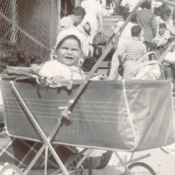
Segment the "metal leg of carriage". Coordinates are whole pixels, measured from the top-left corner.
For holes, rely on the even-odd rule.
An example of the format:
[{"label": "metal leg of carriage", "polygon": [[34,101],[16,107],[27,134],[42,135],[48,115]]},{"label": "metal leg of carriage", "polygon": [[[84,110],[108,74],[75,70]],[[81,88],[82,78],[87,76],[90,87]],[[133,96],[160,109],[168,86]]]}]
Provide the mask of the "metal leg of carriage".
[{"label": "metal leg of carriage", "polygon": [[[27,175],[28,173],[36,162],[37,160],[40,156],[44,150],[46,150],[45,153],[45,174],[47,174],[47,159],[48,149],[49,149],[56,161],[65,175],[69,175],[69,173],[60,159],[53,147],[51,143],[50,143],[52,138],[53,138],[56,132],[59,128],[61,123],[62,116],[61,115],[58,119],[58,121],[54,128],[51,132],[49,136],[50,137],[46,137],[45,133],[43,132],[41,128],[38,124],[34,117],[28,108],[21,96],[13,81],[11,81],[11,86],[14,93],[25,111],[29,117],[35,128],[38,132],[42,138],[44,142],[43,146],[42,146],[38,152],[35,157],[24,172],[24,175]],[[86,156],[83,157],[77,165],[76,168],[78,168],[84,160],[85,160],[92,150],[89,149],[89,150]]]}]

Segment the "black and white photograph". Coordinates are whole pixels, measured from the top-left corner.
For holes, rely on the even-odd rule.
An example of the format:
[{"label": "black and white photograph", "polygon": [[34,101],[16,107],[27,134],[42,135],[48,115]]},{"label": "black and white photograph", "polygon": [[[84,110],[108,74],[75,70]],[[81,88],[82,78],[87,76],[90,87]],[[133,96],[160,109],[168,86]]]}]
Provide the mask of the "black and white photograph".
[{"label": "black and white photograph", "polygon": [[175,171],[175,0],[0,0],[0,129],[0,175],[174,175]]}]

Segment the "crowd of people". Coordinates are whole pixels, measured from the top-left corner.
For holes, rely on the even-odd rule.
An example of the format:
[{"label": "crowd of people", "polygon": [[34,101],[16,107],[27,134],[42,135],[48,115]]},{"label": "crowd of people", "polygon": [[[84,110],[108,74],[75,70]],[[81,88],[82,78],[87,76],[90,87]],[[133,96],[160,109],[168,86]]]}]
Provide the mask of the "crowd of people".
[{"label": "crowd of people", "polygon": [[[124,29],[121,34],[117,47],[116,46],[111,61],[111,67],[109,73],[108,79],[113,79],[118,77],[118,69],[122,63],[122,67],[124,72],[128,72],[130,76],[129,70],[133,67],[133,63],[135,60],[135,65],[137,65],[144,61],[148,61],[152,59],[150,55],[148,59],[142,59],[142,61],[137,61],[145,54],[150,51],[155,51],[158,57],[160,57],[168,47],[169,43],[173,41],[175,29],[173,21],[174,19],[173,14],[175,13],[169,7],[169,6],[165,4],[152,2],[148,0],[143,3],[137,10],[137,11],[133,16]],[[81,6],[76,7],[68,17],[64,17],[60,20],[59,27],[59,31],[61,36],[61,31],[66,30],[76,30],[82,38],[83,44],[85,47],[84,54],[83,58],[87,66],[87,58],[92,58],[93,58],[95,54],[94,49],[97,44],[96,42],[94,46],[94,40],[99,34],[104,35],[103,22],[103,7],[104,1],[92,0],[85,0],[81,2]],[[122,14],[123,20],[116,21],[116,25],[112,28],[111,37],[115,34],[124,23],[126,19],[130,14],[139,1],[129,1],[124,0],[120,1],[114,1],[119,3],[120,10],[124,12]],[[169,69],[166,78],[173,78],[173,73]],[[123,73],[123,78],[127,79],[131,79],[131,77],[124,76],[127,74]],[[140,26],[141,30],[136,31]],[[113,3],[111,2],[105,1],[105,3]],[[79,18],[78,22],[74,19]],[[71,18],[71,23],[66,21],[70,21]],[[92,59],[88,60],[92,62]],[[69,23],[71,25],[66,25]]]},{"label": "crowd of people", "polygon": [[[80,6],[75,7],[70,14],[59,21],[57,41],[54,48],[54,53],[51,59],[44,63],[40,57],[36,56],[27,56],[24,51],[18,50],[14,44],[7,42],[0,43],[0,54],[1,72],[7,66],[23,66],[38,67],[37,72],[38,75],[46,78],[47,83],[53,83],[62,79],[85,79],[85,71],[89,71],[95,63],[93,59],[94,53],[94,37],[99,33],[104,34],[103,23],[103,7],[99,0],[83,0]],[[167,5],[163,4],[161,6],[154,8],[155,12],[153,10],[151,2],[148,0],[143,3],[138,11],[133,15],[131,20],[122,32],[119,39],[118,44],[111,59],[111,67],[109,73],[109,75],[105,78],[110,80],[122,78],[128,80],[135,78],[140,69],[141,68],[133,69],[143,62],[150,61],[155,58],[148,56],[144,57],[144,55],[150,51],[155,51],[159,57],[163,54],[173,40],[175,35],[175,31],[173,13],[171,9]],[[138,1],[123,1],[125,0],[119,2],[125,12],[126,13],[122,13],[123,21],[116,21],[116,24],[111,32],[112,37],[124,23],[127,18],[131,13]],[[164,64],[167,71],[167,78],[171,79],[174,84],[175,57],[175,47],[169,51],[164,60]],[[118,71],[121,64],[123,67],[123,73],[120,77]],[[104,154],[98,159],[99,164],[95,166],[100,167],[100,164],[104,164],[104,162],[100,162]],[[3,122],[3,115],[1,119]],[[155,79],[161,79],[159,77]]]}]

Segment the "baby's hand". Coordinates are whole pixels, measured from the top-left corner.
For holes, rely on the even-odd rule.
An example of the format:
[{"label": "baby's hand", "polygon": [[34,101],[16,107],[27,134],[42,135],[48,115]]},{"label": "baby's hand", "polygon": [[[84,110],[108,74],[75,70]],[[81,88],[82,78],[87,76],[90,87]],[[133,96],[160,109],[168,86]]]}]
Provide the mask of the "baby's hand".
[{"label": "baby's hand", "polygon": [[64,77],[60,76],[55,76],[57,77],[47,78],[46,81],[47,85],[50,87],[54,88],[58,88],[64,86],[66,86],[68,90],[72,89],[72,81],[70,80],[66,80]]},{"label": "baby's hand", "polygon": [[54,86],[59,85],[61,80],[63,80],[63,77],[59,76],[56,77],[48,78],[45,79],[47,85],[52,86]]},{"label": "baby's hand", "polygon": [[55,76],[57,77],[53,77],[52,80],[53,84],[57,84],[62,80],[65,78],[61,76]]}]

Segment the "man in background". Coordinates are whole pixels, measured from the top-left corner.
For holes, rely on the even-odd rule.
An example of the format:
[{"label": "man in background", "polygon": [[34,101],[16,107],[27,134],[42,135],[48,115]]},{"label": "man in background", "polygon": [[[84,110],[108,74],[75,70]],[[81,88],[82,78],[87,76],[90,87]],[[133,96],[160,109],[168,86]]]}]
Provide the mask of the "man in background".
[{"label": "man in background", "polygon": [[76,26],[75,27],[80,24],[83,20],[86,13],[84,9],[85,8],[80,7],[82,6],[78,6],[76,7],[71,11],[70,15],[67,16],[62,18],[59,23],[58,26],[58,31],[61,32],[61,31],[72,27],[72,26]]}]

